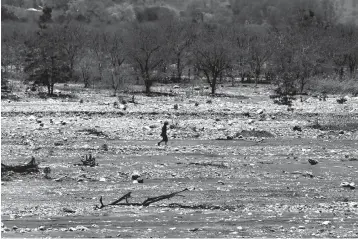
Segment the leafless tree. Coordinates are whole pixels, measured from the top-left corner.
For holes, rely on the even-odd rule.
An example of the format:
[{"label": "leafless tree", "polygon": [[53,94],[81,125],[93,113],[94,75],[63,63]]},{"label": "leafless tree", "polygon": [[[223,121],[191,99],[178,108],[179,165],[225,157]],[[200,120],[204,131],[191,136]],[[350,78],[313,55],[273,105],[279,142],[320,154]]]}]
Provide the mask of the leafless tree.
[{"label": "leafless tree", "polygon": [[232,63],[231,58],[230,50],[231,42],[228,41],[226,37],[226,33],[224,29],[218,29],[213,26],[205,26],[199,34],[198,39],[195,43],[193,49],[195,65],[196,69],[204,74],[211,88],[211,93],[214,95],[216,91],[217,82],[221,74],[225,72],[225,70],[229,69]]},{"label": "leafless tree", "polygon": [[167,48],[167,44],[166,40],[164,36],[163,30],[160,26],[150,23],[141,23],[139,24],[133,24],[131,28],[128,30],[128,34],[126,38],[126,46],[128,58],[135,68],[139,69],[140,76],[144,82],[145,87],[145,91],[148,95],[155,80],[155,76],[157,75],[158,71],[163,65],[165,63],[165,59],[168,53]]},{"label": "leafless tree", "polygon": [[183,21],[171,21],[166,30],[166,35],[168,35],[168,39],[169,49],[172,55],[172,62],[174,62],[176,66],[176,76],[177,80],[181,81],[182,76],[184,68],[187,66],[188,61],[190,57],[190,52],[189,50],[195,39],[195,28],[196,28],[194,24]]},{"label": "leafless tree", "polygon": [[123,78],[121,75],[121,67],[125,59],[125,51],[124,46],[123,33],[121,34],[122,33],[118,31],[114,33],[104,33],[103,39],[104,41],[104,46],[105,52],[107,56],[109,59],[110,65],[109,63],[111,73],[110,82],[112,88],[114,92],[114,95],[116,95],[117,91],[122,84],[123,86]]},{"label": "leafless tree", "polygon": [[79,57],[80,53],[84,48],[84,45],[86,34],[85,30],[83,25],[76,23],[70,22],[70,23],[60,27],[58,34],[63,37],[64,42],[63,47],[67,55],[68,61],[69,61],[70,75],[69,74],[70,79],[73,79],[73,77],[75,65]]}]

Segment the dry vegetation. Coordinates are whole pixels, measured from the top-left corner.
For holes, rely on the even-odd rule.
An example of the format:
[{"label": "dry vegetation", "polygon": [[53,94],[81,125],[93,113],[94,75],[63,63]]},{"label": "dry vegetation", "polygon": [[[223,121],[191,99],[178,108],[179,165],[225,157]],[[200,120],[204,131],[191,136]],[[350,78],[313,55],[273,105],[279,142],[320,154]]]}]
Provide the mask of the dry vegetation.
[{"label": "dry vegetation", "polygon": [[[126,109],[112,106],[115,101],[119,106],[132,98],[132,94],[121,93],[120,97],[110,97],[110,90],[98,93],[76,90],[76,101],[64,98],[41,99],[21,97],[20,101],[2,101],[2,137],[1,156],[3,165],[20,166],[34,156],[40,172],[34,173],[2,172],[2,235],[8,237],[237,237],[276,237],[357,237],[358,229],[357,221],[358,209],[355,185],[357,172],[357,144],[358,134],[357,115],[358,97],[349,97],[344,104],[337,104],[337,95],[328,95],[325,102],[313,96],[304,96],[302,103],[298,97],[292,104],[293,111],[287,111],[287,106],[274,104],[269,97],[271,90],[266,86],[240,85],[234,88],[226,84],[217,91],[222,97],[209,97],[210,89],[194,90],[192,86],[156,85],[152,90],[163,94],[172,91],[173,96],[147,96],[143,94],[135,94],[135,103],[126,103]],[[165,119],[170,122],[169,145],[158,147],[160,128]],[[77,89],[75,85],[69,84],[66,94]],[[301,130],[293,130],[296,125]]]},{"label": "dry vegetation", "polygon": [[[231,0],[135,0],[6,0],[2,2],[1,87],[1,231],[3,237],[311,237],[358,237],[357,173],[358,153],[358,90],[357,77],[358,55],[358,27],[352,22],[342,23],[338,14],[345,1],[315,0]],[[163,122],[169,122],[169,146],[158,146]]]}]

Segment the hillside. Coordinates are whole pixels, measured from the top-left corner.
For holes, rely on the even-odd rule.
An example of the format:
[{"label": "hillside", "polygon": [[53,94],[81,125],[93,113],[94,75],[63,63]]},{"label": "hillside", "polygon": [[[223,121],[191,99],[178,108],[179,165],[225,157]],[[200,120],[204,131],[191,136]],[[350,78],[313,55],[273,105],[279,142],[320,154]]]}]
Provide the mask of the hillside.
[{"label": "hillside", "polygon": [[[54,16],[60,19],[68,17],[90,21],[99,20],[103,22],[132,21],[138,15],[138,11],[145,9],[151,9],[150,12],[156,11],[169,10],[177,15],[191,17],[199,12],[203,14],[205,19],[217,19],[220,21],[230,21],[239,19],[243,23],[247,21],[255,23],[261,23],[265,21],[269,21],[273,18],[278,19],[285,15],[289,14],[291,6],[297,3],[288,3],[282,0],[269,0],[271,1],[255,0],[250,1],[242,0],[144,0],[136,0],[132,1],[124,0],[109,0],[101,1],[89,0],[85,1],[81,0],[76,0],[72,1],[66,0],[19,0],[15,1],[9,0],[4,0],[1,5],[6,7],[12,12],[22,21],[33,20],[35,14],[35,9],[41,11],[41,7],[46,6],[53,8]],[[351,0],[331,1],[332,6],[326,3],[331,0],[317,0],[315,1],[303,1],[306,7],[314,9],[314,12],[318,13],[323,16],[334,16],[340,22],[357,22],[358,6],[357,1]]]}]

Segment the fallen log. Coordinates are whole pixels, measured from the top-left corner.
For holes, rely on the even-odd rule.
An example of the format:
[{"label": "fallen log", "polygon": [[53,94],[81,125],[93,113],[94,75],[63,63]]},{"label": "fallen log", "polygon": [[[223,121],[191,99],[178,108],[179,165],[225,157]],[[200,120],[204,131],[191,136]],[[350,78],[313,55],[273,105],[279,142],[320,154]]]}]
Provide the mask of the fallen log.
[{"label": "fallen log", "polygon": [[193,205],[185,205],[177,203],[172,203],[167,206],[170,208],[180,208],[184,209],[203,210],[201,209],[208,210],[224,210],[234,211],[240,207],[232,206],[228,206],[210,205],[205,204]]},{"label": "fallen log", "polygon": [[142,204],[144,206],[148,206],[153,203],[166,199],[169,199],[173,197],[178,195],[178,194],[188,190],[186,187],[184,190],[180,191],[165,195],[163,195],[156,197],[149,198],[145,200]]},{"label": "fallen log", "polygon": [[31,161],[26,164],[22,165],[6,165],[2,163],[1,164],[1,171],[3,172],[7,172],[11,171],[17,173],[26,173],[39,172],[39,168],[38,165],[40,164],[35,162],[35,157],[34,159],[33,155]]},{"label": "fallen log", "polygon": [[[128,202],[128,198],[132,197],[131,196],[131,192],[128,193],[124,195],[118,199],[106,205],[103,202],[103,197],[101,196],[99,200],[101,205],[100,206],[96,205],[95,208],[96,209],[101,209],[107,206],[111,206],[109,205],[116,206],[148,206],[153,203],[166,199],[169,199],[175,196],[183,196],[178,194],[188,190],[186,187],[185,189],[180,191],[169,194],[159,196],[155,197],[150,197],[141,203],[132,203]],[[119,203],[124,200],[126,200],[126,203]]]}]

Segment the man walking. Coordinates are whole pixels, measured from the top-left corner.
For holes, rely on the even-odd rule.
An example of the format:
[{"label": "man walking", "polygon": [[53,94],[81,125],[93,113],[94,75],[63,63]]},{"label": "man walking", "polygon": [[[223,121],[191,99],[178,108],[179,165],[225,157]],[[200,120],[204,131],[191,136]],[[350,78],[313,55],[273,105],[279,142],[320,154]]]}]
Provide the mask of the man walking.
[{"label": "man walking", "polygon": [[167,125],[170,124],[166,121],[165,121],[163,126],[162,129],[161,135],[162,139],[159,143],[158,141],[158,145],[159,147],[161,143],[164,142],[165,142],[165,144],[166,146],[168,141],[167,130]]}]

